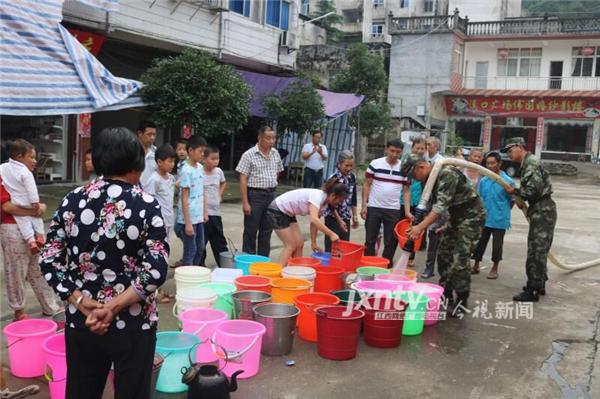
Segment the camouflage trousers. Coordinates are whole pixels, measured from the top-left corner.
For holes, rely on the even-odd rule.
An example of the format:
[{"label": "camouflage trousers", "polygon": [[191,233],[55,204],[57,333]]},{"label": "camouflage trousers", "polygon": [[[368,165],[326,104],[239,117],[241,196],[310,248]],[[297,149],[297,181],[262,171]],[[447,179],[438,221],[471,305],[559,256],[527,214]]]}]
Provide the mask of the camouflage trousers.
[{"label": "camouflage trousers", "polygon": [[547,198],[536,203],[528,209],[529,228],[527,242],[527,252],[526,265],[527,285],[531,288],[538,289],[542,289],[547,279],[547,259],[553,239],[553,235],[557,217],[556,205],[551,198]]},{"label": "camouflage trousers", "polygon": [[485,220],[485,213],[482,208],[480,213],[475,211],[463,218],[451,218],[450,226],[443,234],[437,255],[438,271],[440,275],[440,285],[444,286],[448,291],[454,290],[457,292],[466,292],[470,290],[471,276],[470,263],[470,259],[481,235]]}]

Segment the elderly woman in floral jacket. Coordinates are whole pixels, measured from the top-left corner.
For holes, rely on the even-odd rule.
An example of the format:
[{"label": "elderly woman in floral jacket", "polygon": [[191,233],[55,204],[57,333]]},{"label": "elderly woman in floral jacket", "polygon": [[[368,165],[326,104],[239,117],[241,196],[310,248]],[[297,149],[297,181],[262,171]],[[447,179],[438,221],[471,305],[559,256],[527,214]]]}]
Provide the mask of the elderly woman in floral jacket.
[{"label": "elderly woman in floral jacket", "polygon": [[124,128],[104,129],[92,138],[92,160],[95,169],[100,177],[68,194],[55,214],[48,233],[47,243],[41,256],[40,265],[47,281],[64,301],[68,301],[67,322],[65,333],[67,358],[67,398],[101,398],[110,368],[114,364],[116,398],[143,399],[150,397],[150,383],[155,349],[157,320],[156,292],[167,276],[168,247],[165,228],[158,202],[138,186],[140,175],[144,168],[144,150],[132,132]]}]

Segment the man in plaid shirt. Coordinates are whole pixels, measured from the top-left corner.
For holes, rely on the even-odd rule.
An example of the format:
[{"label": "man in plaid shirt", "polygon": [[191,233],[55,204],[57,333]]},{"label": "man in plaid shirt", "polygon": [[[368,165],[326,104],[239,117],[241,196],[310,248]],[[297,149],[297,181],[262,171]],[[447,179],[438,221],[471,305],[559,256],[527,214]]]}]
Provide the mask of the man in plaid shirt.
[{"label": "man in plaid shirt", "polygon": [[244,218],[243,249],[244,253],[269,256],[270,250],[270,241],[272,230],[265,218],[267,208],[274,198],[274,193],[278,183],[278,175],[284,169],[281,158],[277,150],[273,148],[276,140],[276,132],[270,127],[266,126],[259,129],[257,145],[246,151],[242,156],[235,170],[240,174],[240,191],[242,199]]}]

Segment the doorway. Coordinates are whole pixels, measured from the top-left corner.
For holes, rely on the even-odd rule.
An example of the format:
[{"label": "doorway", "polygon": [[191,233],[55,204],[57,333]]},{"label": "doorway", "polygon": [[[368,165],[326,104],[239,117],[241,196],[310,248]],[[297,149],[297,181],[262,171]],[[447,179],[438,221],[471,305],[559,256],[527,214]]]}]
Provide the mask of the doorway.
[{"label": "doorway", "polygon": [[563,61],[550,61],[550,74],[549,89],[561,89],[562,85],[563,63]]}]

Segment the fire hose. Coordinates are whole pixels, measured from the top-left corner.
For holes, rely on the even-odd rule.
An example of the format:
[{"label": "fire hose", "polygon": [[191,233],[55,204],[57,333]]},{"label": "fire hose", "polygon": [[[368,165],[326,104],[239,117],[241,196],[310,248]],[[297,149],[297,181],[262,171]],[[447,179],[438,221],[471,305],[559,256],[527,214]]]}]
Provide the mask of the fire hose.
[{"label": "fire hose", "polygon": [[[427,205],[430,199],[432,191],[440,171],[444,166],[449,165],[469,168],[475,170],[481,174],[488,177],[505,188],[509,187],[508,183],[498,175],[487,169],[477,164],[463,160],[451,158],[445,158],[435,163],[431,171],[422,193],[420,201],[415,212],[413,224],[418,224],[424,218],[427,213]],[[577,271],[600,265],[600,258],[577,264],[567,263],[561,260],[550,251],[547,258],[555,265],[563,270],[572,271]],[[526,218],[529,221],[527,217],[527,206],[521,197],[516,196],[515,200],[520,207]],[[406,244],[409,251],[413,244],[412,240]]]}]

